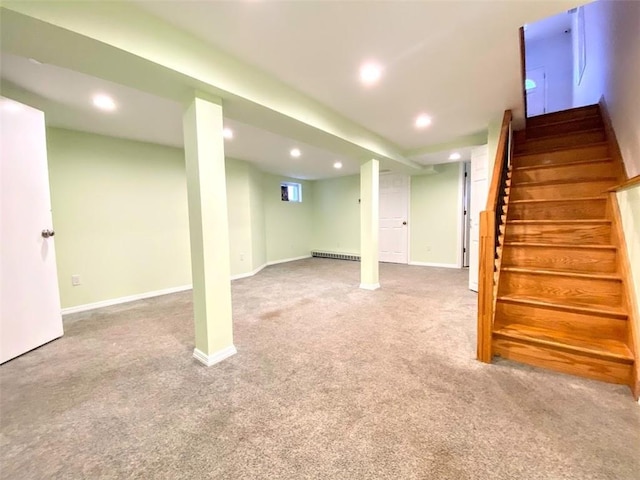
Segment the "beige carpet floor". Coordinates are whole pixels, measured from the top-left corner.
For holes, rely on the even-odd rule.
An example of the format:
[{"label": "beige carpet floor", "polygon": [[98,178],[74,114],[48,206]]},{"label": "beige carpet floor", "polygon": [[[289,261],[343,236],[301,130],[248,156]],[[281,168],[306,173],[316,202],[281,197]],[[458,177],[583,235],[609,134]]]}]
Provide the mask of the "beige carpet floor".
[{"label": "beige carpet floor", "polygon": [[475,294],[467,290],[467,271],[382,264],[380,290],[371,292],[358,289],[359,264],[355,262],[311,259],[267,268],[254,277],[233,282],[235,342],[239,354],[209,369],[192,360],[193,333],[190,291],[65,317],[65,337],[0,366],[0,477],[4,479],[197,479],[578,479],[640,480],[640,409],[627,388],[562,375],[503,361],[488,366],[475,361]]}]

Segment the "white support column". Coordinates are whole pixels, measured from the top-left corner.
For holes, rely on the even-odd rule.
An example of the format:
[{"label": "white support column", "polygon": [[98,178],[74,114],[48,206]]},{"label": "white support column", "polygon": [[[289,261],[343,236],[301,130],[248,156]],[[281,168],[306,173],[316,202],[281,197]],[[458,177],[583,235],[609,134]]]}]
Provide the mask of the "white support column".
[{"label": "white support column", "polygon": [[236,353],[233,343],[228,222],[223,133],[223,114],[220,100],[216,103],[196,96],[185,112],[183,121],[189,216],[195,331],[195,342],[194,357],[205,365],[210,366]]},{"label": "white support column", "polygon": [[360,215],[361,230],[360,234],[361,252],[361,278],[360,289],[374,290],[380,288],[378,268],[379,247],[379,160],[371,160],[360,167],[360,192],[361,196]]}]

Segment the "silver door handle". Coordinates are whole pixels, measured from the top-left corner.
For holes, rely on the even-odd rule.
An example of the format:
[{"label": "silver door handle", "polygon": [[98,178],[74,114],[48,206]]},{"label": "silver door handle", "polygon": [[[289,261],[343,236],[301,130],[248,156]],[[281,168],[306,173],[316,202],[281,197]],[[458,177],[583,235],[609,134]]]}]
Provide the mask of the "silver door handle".
[{"label": "silver door handle", "polygon": [[41,234],[43,238],[47,238],[52,237],[55,235],[55,231],[46,229],[44,230],[42,230]]}]

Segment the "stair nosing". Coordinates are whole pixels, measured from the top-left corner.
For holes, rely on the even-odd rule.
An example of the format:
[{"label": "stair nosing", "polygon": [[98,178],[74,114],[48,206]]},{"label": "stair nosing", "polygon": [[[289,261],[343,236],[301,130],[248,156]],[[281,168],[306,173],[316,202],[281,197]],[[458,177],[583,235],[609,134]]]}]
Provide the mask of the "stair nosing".
[{"label": "stair nosing", "polygon": [[507,224],[596,224],[605,223],[612,224],[611,220],[605,219],[588,219],[574,220],[568,219],[570,220],[507,220]]},{"label": "stair nosing", "polygon": [[524,130],[520,131],[534,130],[540,128],[555,126],[565,124],[570,124],[570,123],[582,121],[586,119],[592,119],[596,118],[603,122],[602,114],[597,110],[595,113],[578,118],[572,118],[567,120],[563,120],[554,122],[544,123],[540,125],[527,126]]},{"label": "stair nosing", "polygon": [[516,200],[512,200],[511,203],[524,203],[545,202],[564,202],[568,201],[572,202],[577,201],[600,200],[606,200],[608,196],[604,195],[602,196],[597,196],[577,197],[549,199],[532,199]]},{"label": "stair nosing", "polygon": [[514,171],[518,172],[519,171],[554,168],[569,166],[577,166],[592,163],[602,163],[609,162],[613,163],[613,159],[609,157],[604,157],[606,158],[601,158],[589,160],[578,160],[569,162],[559,163],[555,163],[538,165],[526,166],[520,167],[514,166]]},{"label": "stair nosing", "polygon": [[[604,133],[604,129],[602,125],[600,127],[585,129],[578,130],[574,132],[570,132],[560,133],[554,135],[550,135],[537,138],[527,139],[524,140],[524,146],[528,142],[532,141],[534,142],[539,141],[543,141],[551,139],[562,138],[566,136],[578,135],[582,134],[593,133]],[[535,126],[531,128],[536,128]]]},{"label": "stair nosing", "polygon": [[572,112],[584,111],[595,110],[596,114],[601,116],[601,112],[599,104],[595,103],[596,104],[587,105],[579,107],[575,107],[555,112],[551,112],[540,115],[536,115],[525,118],[525,124],[528,122],[537,120],[541,119],[545,117],[552,117],[553,115],[557,115],[561,113]]},{"label": "stair nosing", "polygon": [[543,151],[535,152],[514,152],[513,156],[517,158],[521,157],[539,155],[577,149],[584,148],[588,148],[600,146],[608,146],[608,143],[605,139],[604,141],[594,142],[581,144],[577,145],[563,146],[559,146],[551,148],[545,149]]},{"label": "stair nosing", "polygon": [[608,274],[587,273],[542,269],[532,268],[512,267],[503,267],[501,271],[539,275],[543,275],[560,276],[581,278],[588,279],[622,282],[622,278],[618,275]]},{"label": "stair nosing", "polygon": [[508,329],[504,328],[493,331],[493,335],[501,338],[515,340],[513,341],[527,342],[552,348],[568,351],[612,361],[616,361],[619,363],[633,364],[634,358],[626,345],[622,342],[618,342],[626,348],[629,354],[625,355],[594,347],[592,348],[574,345],[558,340],[553,340],[538,338],[523,333],[519,335],[517,332],[503,331]]},{"label": "stair nosing", "polygon": [[556,180],[552,180],[532,182],[518,182],[510,186],[511,188],[526,187],[548,186],[569,184],[582,183],[591,183],[607,181],[611,181],[615,183],[617,181],[617,177],[603,177],[599,178],[579,178]]},{"label": "stair nosing", "polygon": [[613,307],[605,308],[608,306],[600,305],[589,306],[582,304],[560,303],[552,302],[546,299],[536,299],[536,297],[522,297],[510,295],[497,296],[496,300],[508,303],[526,304],[532,306],[554,310],[572,311],[584,314],[604,316],[624,320],[628,319],[628,313],[626,313],[619,307]]},{"label": "stair nosing", "polygon": [[523,242],[505,242],[504,246],[528,247],[543,248],[557,247],[561,248],[588,249],[617,250],[617,247],[614,245],[604,245],[594,244],[580,245],[557,243],[545,243]]}]

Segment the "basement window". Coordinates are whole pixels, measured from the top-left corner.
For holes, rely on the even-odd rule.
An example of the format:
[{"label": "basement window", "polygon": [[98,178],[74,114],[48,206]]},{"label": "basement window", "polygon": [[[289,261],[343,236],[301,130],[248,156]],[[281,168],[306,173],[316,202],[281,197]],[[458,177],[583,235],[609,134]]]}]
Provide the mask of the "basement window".
[{"label": "basement window", "polygon": [[281,185],[281,200],[289,202],[302,202],[302,188],[301,184],[286,182],[282,182]]}]

